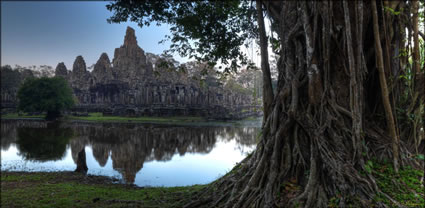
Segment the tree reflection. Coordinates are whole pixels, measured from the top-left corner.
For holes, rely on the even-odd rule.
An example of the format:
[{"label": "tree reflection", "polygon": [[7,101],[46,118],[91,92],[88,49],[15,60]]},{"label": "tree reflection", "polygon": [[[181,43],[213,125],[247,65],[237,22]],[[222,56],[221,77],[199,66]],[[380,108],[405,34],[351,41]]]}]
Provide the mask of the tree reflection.
[{"label": "tree reflection", "polygon": [[12,143],[16,143],[17,134],[16,130],[16,126],[15,123],[10,122],[6,120],[4,122],[2,119],[1,124],[1,149],[4,150],[8,150],[10,146]]},{"label": "tree reflection", "polygon": [[66,151],[67,145],[69,141],[73,136],[73,132],[71,128],[60,128],[57,126],[49,126],[46,128],[33,128],[29,127],[17,128],[17,140],[16,142],[19,153],[22,156],[27,160],[45,162],[43,161],[58,160],[62,159]]}]

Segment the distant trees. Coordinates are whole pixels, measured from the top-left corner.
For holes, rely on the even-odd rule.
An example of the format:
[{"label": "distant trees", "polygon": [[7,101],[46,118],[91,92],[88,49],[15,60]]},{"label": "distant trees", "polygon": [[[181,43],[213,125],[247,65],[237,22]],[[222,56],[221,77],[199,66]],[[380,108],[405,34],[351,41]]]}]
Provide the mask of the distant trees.
[{"label": "distant trees", "polygon": [[12,69],[11,65],[6,65],[1,67],[1,100],[2,104],[15,104],[17,100],[16,99],[16,95],[20,85],[26,79],[34,76],[33,72],[29,69],[18,68]]},{"label": "distant trees", "polygon": [[74,102],[71,89],[65,79],[61,77],[55,77],[51,78],[44,77],[40,78],[32,78],[26,79],[20,88],[17,95],[19,100],[18,105],[18,110],[21,110],[25,112],[31,112],[38,111],[47,112],[46,119],[54,119],[60,116],[60,112],[73,106]]},{"label": "distant trees", "polygon": [[38,67],[35,65],[30,66],[26,67],[21,66],[17,64],[14,65],[16,66],[12,69],[21,73],[27,71],[25,72],[31,71],[34,77],[53,77],[55,74],[55,72],[52,66],[46,65],[39,65]]},{"label": "distant trees", "polygon": [[8,65],[1,67],[1,87],[2,91],[5,90],[9,90],[16,89],[20,86],[16,85],[19,84],[21,80],[21,75],[18,70],[14,70]]},{"label": "distant trees", "polygon": [[51,66],[45,65],[41,65],[38,67],[34,65],[33,66],[25,67],[16,64],[14,67],[7,65],[1,66],[1,99],[2,103],[16,103],[16,94],[19,88],[25,79],[29,78],[38,77],[54,77],[54,70]]}]

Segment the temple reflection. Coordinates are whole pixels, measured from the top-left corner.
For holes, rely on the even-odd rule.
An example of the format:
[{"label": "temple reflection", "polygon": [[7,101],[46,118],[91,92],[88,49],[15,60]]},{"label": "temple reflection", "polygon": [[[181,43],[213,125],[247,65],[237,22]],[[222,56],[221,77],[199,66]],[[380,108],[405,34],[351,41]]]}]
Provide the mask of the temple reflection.
[{"label": "temple reflection", "polygon": [[109,158],[111,158],[113,169],[119,172],[126,183],[134,183],[136,175],[143,167],[145,162],[156,161],[170,161],[174,155],[182,156],[188,153],[210,153],[217,141],[229,142],[234,140],[237,144],[237,151],[243,152],[257,143],[258,128],[250,127],[185,127],[138,124],[97,124],[91,123],[83,124],[69,123],[49,128],[36,122],[30,122],[25,125],[14,122],[2,122],[1,127],[2,140],[1,149],[7,149],[12,143],[16,143],[21,154],[30,159],[43,161],[56,159],[64,155],[66,151],[66,146],[70,147],[73,161],[76,165],[82,161],[78,156],[85,147],[91,147],[93,157],[101,167],[105,167]]}]

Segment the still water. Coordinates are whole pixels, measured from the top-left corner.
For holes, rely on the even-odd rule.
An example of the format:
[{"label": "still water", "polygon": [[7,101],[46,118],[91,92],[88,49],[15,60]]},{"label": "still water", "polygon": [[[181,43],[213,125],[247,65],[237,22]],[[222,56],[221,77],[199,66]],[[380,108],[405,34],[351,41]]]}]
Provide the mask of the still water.
[{"label": "still water", "polygon": [[258,122],[240,126],[177,126],[146,124],[105,124],[83,123],[48,123],[41,121],[23,121],[1,120],[1,171],[75,171],[79,152],[85,151],[88,174],[115,177],[119,182],[134,184],[140,186],[182,186],[208,183],[227,173],[238,162],[254,149],[259,131]]}]

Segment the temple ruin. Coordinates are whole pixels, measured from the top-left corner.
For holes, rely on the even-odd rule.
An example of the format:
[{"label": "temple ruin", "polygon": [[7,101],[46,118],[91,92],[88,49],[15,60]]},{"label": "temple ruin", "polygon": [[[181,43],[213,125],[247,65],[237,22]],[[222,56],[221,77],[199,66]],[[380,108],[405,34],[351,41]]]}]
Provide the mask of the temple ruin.
[{"label": "temple ruin", "polygon": [[[56,68],[55,76],[61,76],[67,79],[78,100],[75,110],[88,112],[92,111],[101,112],[107,114],[133,116],[152,115],[160,116],[167,115],[191,115],[211,117],[235,117],[237,112],[248,112],[252,102],[252,97],[225,89],[221,85],[202,87],[198,80],[189,79],[187,74],[159,67],[159,60],[148,59],[143,50],[138,46],[134,29],[128,26],[123,45],[115,50],[112,63],[106,53],[102,53],[92,72],[87,71],[86,65],[82,56],[77,57],[73,65],[72,71],[68,71],[63,63],[59,63]],[[244,116],[239,113],[238,116]]]}]

